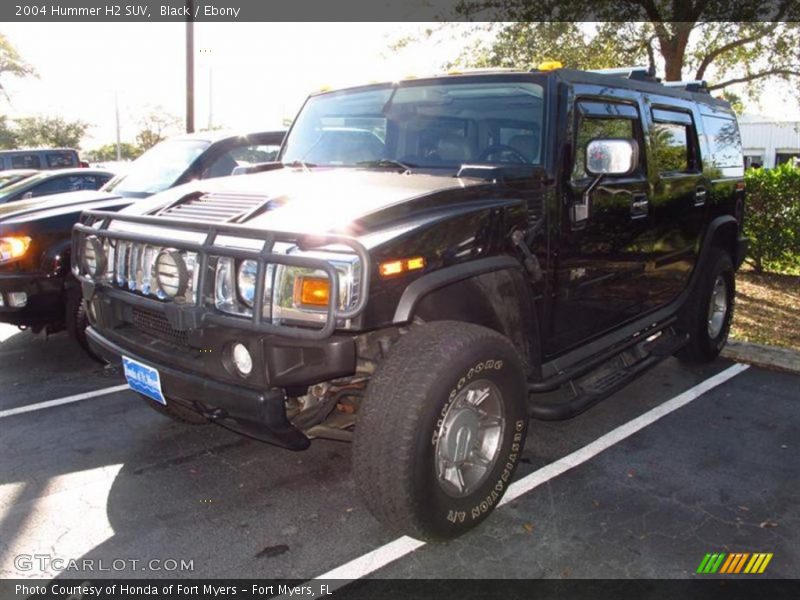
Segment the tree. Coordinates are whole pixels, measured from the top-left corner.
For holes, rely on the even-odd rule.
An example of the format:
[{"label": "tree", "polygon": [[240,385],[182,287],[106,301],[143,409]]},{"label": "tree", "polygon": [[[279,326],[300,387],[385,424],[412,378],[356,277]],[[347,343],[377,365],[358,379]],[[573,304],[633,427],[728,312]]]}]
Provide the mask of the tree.
[{"label": "tree", "polygon": [[4,35],[0,33],[0,90],[7,95],[3,84],[3,80],[7,74],[17,77],[36,76],[36,73],[33,67],[21,59],[17,51]]},{"label": "tree", "polygon": [[8,123],[8,119],[4,116],[0,116],[0,149],[12,149],[16,148],[17,138],[16,134]]},{"label": "tree", "polygon": [[16,119],[15,139],[17,147],[67,147],[80,149],[80,143],[90,126],[87,122],[79,120],[69,121],[61,117],[49,117],[35,116]]},{"label": "tree", "polygon": [[173,133],[177,133],[180,122],[179,118],[169,113],[163,111],[160,107],[156,107],[146,116],[140,122],[142,128],[136,136],[136,140],[138,145],[142,151],[146,151]]},{"label": "tree", "polygon": [[[92,150],[85,152],[83,155],[88,161],[95,162],[115,161],[117,157],[117,147],[115,143],[109,143]],[[122,142],[120,145],[121,160],[135,160],[142,152],[141,148],[134,144],[127,142]]]},{"label": "tree", "polygon": [[[800,81],[800,9],[796,0],[749,0],[728,4],[726,0],[596,0],[590,4],[568,0],[461,0],[456,11],[460,19],[499,21],[488,26],[495,31],[488,44],[479,42],[457,60],[466,66],[509,66],[528,68],[544,60],[558,60],[573,68],[599,68],[646,63],[653,65],[666,80],[709,79],[711,90],[722,90],[736,84],[746,84],[748,93],[755,96],[769,80]],[[595,27],[581,26],[580,21],[599,22]],[[472,27],[487,29],[485,23]]]}]

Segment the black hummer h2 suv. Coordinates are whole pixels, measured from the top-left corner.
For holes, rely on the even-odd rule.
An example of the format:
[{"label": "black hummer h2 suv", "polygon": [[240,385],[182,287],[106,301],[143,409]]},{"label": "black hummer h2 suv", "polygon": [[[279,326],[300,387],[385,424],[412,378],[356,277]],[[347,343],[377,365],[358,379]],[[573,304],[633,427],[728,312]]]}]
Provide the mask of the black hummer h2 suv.
[{"label": "black hummer h2 suv", "polygon": [[190,423],[218,423],[241,433],[294,450],[306,449],[311,438],[353,440],[355,484],[372,512],[391,529],[423,539],[451,539],[483,521],[507,490],[524,447],[528,418],[563,419],[580,413],[664,358],[676,353],[687,362],[715,359],[727,338],[734,300],[734,271],[743,259],[743,164],[737,124],[728,104],[711,97],[698,82],[671,87],[640,71],[601,73],[557,69],[549,71],[472,73],[367,86],[311,95],[299,113],[275,163],[259,165],[251,175],[190,183],[118,213],[87,211],[74,231],[73,268],[81,283],[91,322],[87,337],[95,351],[123,362],[128,382],[154,409]]}]

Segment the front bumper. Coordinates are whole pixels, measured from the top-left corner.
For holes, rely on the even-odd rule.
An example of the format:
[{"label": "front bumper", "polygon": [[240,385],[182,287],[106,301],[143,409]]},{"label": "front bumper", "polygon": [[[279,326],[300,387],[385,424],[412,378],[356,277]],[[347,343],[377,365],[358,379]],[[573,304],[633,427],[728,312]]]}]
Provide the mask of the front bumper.
[{"label": "front bumper", "polygon": [[[3,300],[0,304],[0,322],[7,323],[18,326],[37,327],[63,321],[65,308],[65,296],[64,281],[62,277],[50,276],[39,273],[0,273],[0,294]],[[9,299],[9,293],[26,293],[27,299],[24,306],[10,306]]]},{"label": "front bumper", "polygon": [[91,327],[87,331],[88,342],[95,352],[110,361],[116,361],[123,355],[138,361],[155,366],[160,374],[162,389],[168,402],[178,403],[208,417],[212,421],[245,435],[292,450],[304,450],[310,445],[310,440],[287,420],[285,409],[285,392],[279,388],[270,388],[264,391],[255,390],[209,379],[200,375],[164,365],[169,363],[161,362],[155,363],[145,355],[136,353],[112,341]]}]

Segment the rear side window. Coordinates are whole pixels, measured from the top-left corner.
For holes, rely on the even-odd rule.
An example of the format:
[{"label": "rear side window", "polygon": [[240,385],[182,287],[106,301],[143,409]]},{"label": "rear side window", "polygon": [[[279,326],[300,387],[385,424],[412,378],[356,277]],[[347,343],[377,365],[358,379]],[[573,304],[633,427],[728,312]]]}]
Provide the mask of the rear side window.
[{"label": "rear side window", "polygon": [[655,152],[656,162],[661,173],[685,172],[690,170],[689,137],[688,126],[671,123],[655,123],[653,135],[653,143]]},{"label": "rear side window", "polygon": [[49,168],[67,168],[77,166],[77,164],[72,153],[68,152],[51,152],[46,154]]},{"label": "rear side window", "polygon": [[719,168],[734,167],[741,167],[743,163],[741,140],[737,123],[732,119],[704,115],[703,123],[710,153],[709,160],[710,166]]},{"label": "rear side window", "polygon": [[11,168],[16,169],[41,169],[41,162],[39,156],[35,154],[24,154],[22,155],[13,155],[11,158]]},{"label": "rear side window", "polygon": [[653,109],[654,122],[651,140],[656,165],[659,172],[663,174],[694,172],[699,170],[696,132],[692,118],[689,113],[660,109]]}]

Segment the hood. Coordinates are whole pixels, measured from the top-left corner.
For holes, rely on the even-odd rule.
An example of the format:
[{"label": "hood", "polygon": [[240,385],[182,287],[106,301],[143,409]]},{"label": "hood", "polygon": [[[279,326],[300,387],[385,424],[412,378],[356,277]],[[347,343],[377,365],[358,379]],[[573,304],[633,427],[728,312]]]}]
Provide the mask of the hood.
[{"label": "hood", "polygon": [[[232,221],[267,229],[313,233],[332,232],[351,232],[355,222],[391,207],[402,207],[414,199],[428,198],[436,193],[448,197],[447,191],[456,191],[490,185],[485,180],[460,178],[449,175],[403,174],[392,172],[339,168],[306,170],[285,168],[266,172],[193,182],[167,191],[142,201],[124,211],[130,213],[159,214],[170,218],[195,217],[188,203],[203,204],[203,199],[195,199],[198,193],[217,196],[219,204],[224,204],[224,196],[230,196],[232,201],[239,201],[251,208],[231,217]],[[241,218],[257,207],[250,218]]]},{"label": "hood", "polygon": [[0,223],[14,223],[80,212],[89,209],[101,209],[119,205],[123,198],[116,194],[89,190],[50,195],[26,200],[5,203],[0,205]]}]

